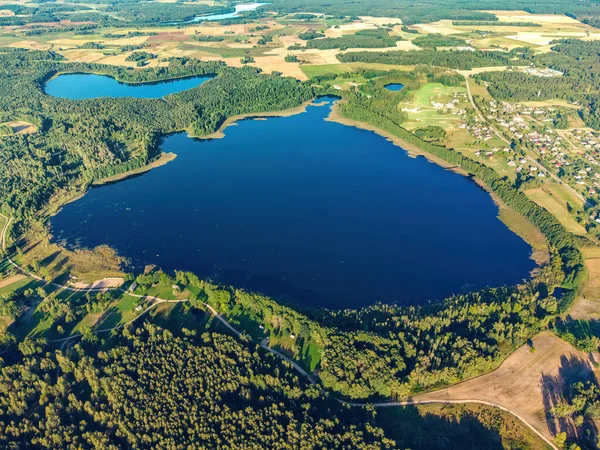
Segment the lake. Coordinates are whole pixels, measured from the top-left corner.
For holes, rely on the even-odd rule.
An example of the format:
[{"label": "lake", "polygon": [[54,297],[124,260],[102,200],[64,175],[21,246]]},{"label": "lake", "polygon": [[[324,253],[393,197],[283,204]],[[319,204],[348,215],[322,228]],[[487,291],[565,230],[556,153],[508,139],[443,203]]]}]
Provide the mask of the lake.
[{"label": "lake", "polygon": [[404,85],[400,83],[391,83],[384,86],[384,87],[390,91],[400,91],[402,88],[403,90]]},{"label": "lake", "polygon": [[235,5],[234,12],[229,13],[217,14],[208,15],[195,17],[184,22],[187,23],[193,23],[205,21],[216,21],[233,18],[239,17],[241,12],[252,11],[262,6],[269,4],[269,3],[256,3],[241,4]]},{"label": "lake", "polygon": [[119,98],[130,97],[155,99],[196,87],[213,78],[213,76],[201,76],[184,78],[148,83],[130,84],[120,82],[109,76],[93,74],[74,73],[72,74],[62,74],[48,81],[45,87],[45,93],[54,96],[75,100],[105,97]]},{"label": "lake", "polygon": [[226,129],[224,139],[195,140],[182,133],[165,138],[162,149],[177,154],[176,160],[143,175],[113,184],[91,189],[85,196],[65,206],[50,222],[55,240],[71,247],[92,247],[106,243],[115,248],[139,269],[152,262],[167,270],[188,270],[219,281],[295,301],[303,305],[336,308],[359,307],[380,301],[415,304],[488,285],[514,284],[527,277],[534,264],[529,257],[532,249],[497,218],[498,209],[488,194],[469,178],[448,171],[422,157],[412,158],[406,152],[375,133],[327,121],[334,98],[321,98],[303,114],[262,120],[244,120]]}]

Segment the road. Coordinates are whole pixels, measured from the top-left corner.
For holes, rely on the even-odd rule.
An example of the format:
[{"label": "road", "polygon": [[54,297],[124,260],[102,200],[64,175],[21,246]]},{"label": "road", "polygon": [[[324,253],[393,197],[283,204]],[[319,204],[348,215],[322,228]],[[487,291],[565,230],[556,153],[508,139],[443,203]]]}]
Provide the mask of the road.
[{"label": "road", "polygon": [[[555,181],[566,188],[570,192],[585,204],[587,203],[587,200],[577,191],[558,177],[556,174],[549,170],[540,163],[538,161],[539,155],[533,152],[532,152],[537,158],[529,158],[530,162],[540,170],[547,174]],[[497,129],[487,121],[477,106],[471,93],[467,75],[463,74],[465,77],[465,81],[469,100],[473,108],[482,122],[487,124],[497,137],[510,146],[511,142]]]},{"label": "road", "polygon": [[[330,394],[322,389],[337,402],[354,407],[363,407],[368,405],[378,408],[413,406],[429,404],[480,404],[498,408],[514,416],[545,442],[554,450],[560,450],[554,444],[524,418],[510,409],[498,404],[474,399],[452,400],[443,399],[437,400],[433,399],[423,401],[415,400],[396,402],[350,402]],[[105,333],[124,328],[132,323],[160,304],[169,303],[188,303],[190,299],[172,300],[161,299],[157,297],[150,297],[129,293],[123,289],[117,288],[122,292],[135,297],[153,301],[153,303],[145,309],[137,316],[128,322],[109,328],[93,330],[94,334]],[[268,346],[266,338],[260,342],[260,347],[288,363],[301,375],[314,385],[318,384],[314,377],[293,360],[284,354]],[[243,337],[243,333],[232,325],[209,304],[202,302],[208,311],[239,338]],[[52,285],[71,290],[81,290],[54,283],[50,283],[30,273],[19,266],[7,255],[7,260],[16,268],[24,274]],[[1,214],[0,216],[5,217],[7,221],[1,232],[2,249],[6,249],[6,233],[12,220]],[[80,333],[60,339],[47,341],[53,343],[66,342],[83,336]]]}]

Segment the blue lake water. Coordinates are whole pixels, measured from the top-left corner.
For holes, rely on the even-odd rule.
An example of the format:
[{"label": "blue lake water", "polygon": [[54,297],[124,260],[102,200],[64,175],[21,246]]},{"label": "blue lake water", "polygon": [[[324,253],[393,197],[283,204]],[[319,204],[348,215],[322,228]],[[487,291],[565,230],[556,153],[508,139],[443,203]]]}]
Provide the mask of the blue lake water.
[{"label": "blue lake water", "polygon": [[207,15],[195,17],[191,19],[186,21],[185,23],[193,23],[205,21],[216,21],[233,18],[239,17],[241,12],[252,11],[260,7],[270,3],[260,3],[256,2],[254,3],[244,4],[240,4],[236,5],[233,12],[229,13]]},{"label": "blue lake water", "polygon": [[196,87],[213,78],[213,76],[200,76],[150,83],[130,84],[120,82],[109,76],[102,75],[74,73],[76,74],[62,74],[48,81],[45,87],[45,92],[50,95],[75,100],[105,97],[122,98],[126,97],[145,98],[161,98],[167,95],[172,94]]},{"label": "blue lake water", "polygon": [[166,270],[189,270],[227,283],[294,300],[305,305],[335,308],[358,307],[379,301],[414,304],[489,285],[513,284],[527,277],[534,264],[529,258],[531,248],[497,219],[498,208],[487,193],[469,179],[446,170],[422,158],[410,158],[405,151],[372,132],[327,121],[333,98],[325,98],[325,105],[308,107],[305,113],[288,117],[243,121],[226,129],[224,139],[194,140],[181,133],[164,139],[163,151],[178,153],[175,160],[144,175],[91,190],[51,219],[51,228],[56,240],[71,246],[93,247],[106,242],[132,261],[139,268],[153,262]]},{"label": "blue lake water", "polygon": [[383,86],[390,91],[400,91],[402,88],[403,90],[404,85],[400,83],[393,83]]}]

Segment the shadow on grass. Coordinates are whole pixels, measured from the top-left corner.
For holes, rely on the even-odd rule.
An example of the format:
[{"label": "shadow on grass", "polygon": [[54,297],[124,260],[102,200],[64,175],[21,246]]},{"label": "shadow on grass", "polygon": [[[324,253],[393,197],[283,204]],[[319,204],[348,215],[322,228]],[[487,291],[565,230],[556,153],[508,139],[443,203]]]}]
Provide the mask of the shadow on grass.
[{"label": "shadow on grass", "polygon": [[589,361],[575,356],[569,358],[564,355],[561,359],[561,364],[557,376],[542,374],[542,392],[547,425],[551,433],[555,435],[562,432],[566,432],[568,440],[578,440],[578,444],[583,448],[597,449],[595,444],[598,436],[598,429],[592,420],[586,418],[580,426],[576,426],[571,418],[557,418],[552,415],[552,408],[562,403],[570,401],[574,396],[573,385],[579,382],[591,381],[597,384],[597,380]]},{"label": "shadow on grass", "polygon": [[117,307],[113,306],[105,311],[100,318],[96,323],[94,330],[103,330],[113,328],[121,324],[122,318],[122,314]]}]

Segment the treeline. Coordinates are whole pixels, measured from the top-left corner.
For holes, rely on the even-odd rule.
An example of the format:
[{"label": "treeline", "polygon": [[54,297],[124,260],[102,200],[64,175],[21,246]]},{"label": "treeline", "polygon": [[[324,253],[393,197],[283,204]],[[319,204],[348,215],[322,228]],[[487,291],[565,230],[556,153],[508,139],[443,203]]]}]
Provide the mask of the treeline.
[{"label": "treeline", "polygon": [[227,335],[183,329],[188,336],[179,337],[151,323],[139,328],[125,329],[122,336],[115,336],[112,348],[103,348],[94,334],[86,333],[82,342],[66,352],[46,352],[43,341],[25,341],[18,347],[24,356],[21,362],[4,367],[0,375],[0,446],[8,448],[59,448],[68,449],[91,448],[169,448],[173,449],[196,448],[276,448],[281,449],[314,448],[388,449],[395,447],[395,442],[387,438],[383,430],[374,426],[374,410],[354,409],[351,415],[345,413],[343,406],[331,400],[301,379],[274,356],[260,351],[257,345],[242,343]]},{"label": "treeline", "polygon": [[[7,136],[0,140],[0,204],[2,209],[19,218],[37,220],[38,212],[55,193],[81,189],[87,181],[126,168],[130,159],[146,161],[156,156],[156,136],[180,130],[188,130],[197,136],[214,132],[228,116],[245,113],[279,110],[297,106],[315,95],[313,88],[293,79],[261,74],[254,68],[239,70],[226,67],[222,62],[203,62],[187,58],[171,58],[167,67],[133,71],[122,67],[60,62],[61,56],[51,52],[5,49],[0,56],[0,91],[8,93],[0,98],[0,116],[12,120],[25,117],[38,128],[38,133]],[[46,79],[59,72],[85,72],[104,73],[126,82],[149,82],[189,76],[220,74],[215,79],[197,88],[158,100],[105,98],[80,101],[72,101],[45,95],[42,91]]]},{"label": "treeline", "polygon": [[506,54],[501,52],[485,51],[464,51],[448,50],[444,51],[424,50],[419,51],[364,52],[352,52],[335,55],[340,62],[347,63],[356,62],[404,65],[425,65],[467,70],[477,67],[523,65],[526,65],[525,61],[513,59],[511,54]]},{"label": "treeline", "polygon": [[483,26],[487,27],[492,26],[517,27],[541,27],[541,23],[531,22],[513,22],[491,21],[453,21],[452,24],[454,26]]},{"label": "treeline", "polygon": [[422,48],[435,49],[438,47],[449,47],[466,46],[467,42],[462,38],[457,37],[439,34],[429,34],[427,35],[419,36],[412,41],[412,43]]},{"label": "treeline", "polygon": [[349,48],[377,48],[394,47],[397,41],[403,40],[403,38],[396,36],[390,36],[388,32],[382,29],[374,30],[358,30],[355,34],[345,35],[335,38],[324,38],[307,40],[306,48],[312,48],[324,50],[329,49],[336,49],[345,50]]},{"label": "treeline", "polygon": [[519,49],[512,51],[519,54],[521,59],[539,67],[549,67],[562,73],[562,76],[546,77],[540,77],[518,72],[509,72],[487,73],[476,76],[476,80],[490,83],[489,90],[492,95],[498,99],[518,101],[555,99],[563,99],[581,105],[580,115],[587,125],[600,130],[600,60],[597,56],[600,52],[600,43],[596,41],[585,41],[576,39],[557,40],[550,53],[536,54],[529,49]]}]

